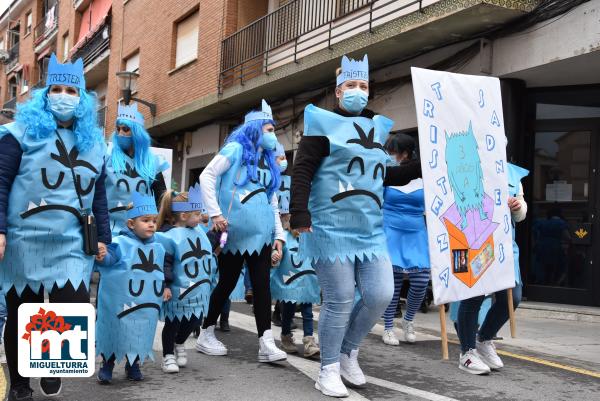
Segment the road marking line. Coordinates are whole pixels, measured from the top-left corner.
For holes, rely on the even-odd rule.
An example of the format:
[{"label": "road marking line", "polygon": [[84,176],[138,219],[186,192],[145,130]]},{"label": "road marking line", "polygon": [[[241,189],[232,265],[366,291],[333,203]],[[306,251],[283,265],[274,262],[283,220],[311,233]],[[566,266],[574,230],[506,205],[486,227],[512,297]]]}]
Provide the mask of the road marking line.
[{"label": "road marking line", "polygon": [[[369,376],[365,376],[368,382],[378,386],[431,401],[458,401],[458,400],[415,388]],[[288,362],[294,367],[313,380],[316,380],[320,364],[319,362],[290,355],[288,355]],[[251,332],[256,333],[255,321],[253,317],[241,313],[230,311],[230,324],[237,327]],[[365,400],[367,399],[354,391],[349,389],[351,396],[345,400]],[[281,329],[277,327],[272,328],[274,338],[278,338],[281,333]]]}]

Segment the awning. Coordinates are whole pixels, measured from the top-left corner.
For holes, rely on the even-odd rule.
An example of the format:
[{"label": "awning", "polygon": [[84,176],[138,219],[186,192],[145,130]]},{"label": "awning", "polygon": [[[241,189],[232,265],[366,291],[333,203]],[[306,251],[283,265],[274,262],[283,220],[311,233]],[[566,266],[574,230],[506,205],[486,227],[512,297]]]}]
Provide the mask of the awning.
[{"label": "awning", "polygon": [[49,55],[52,49],[52,46],[47,46],[42,52],[41,51],[37,57],[38,62],[39,61],[41,60],[48,55]]}]

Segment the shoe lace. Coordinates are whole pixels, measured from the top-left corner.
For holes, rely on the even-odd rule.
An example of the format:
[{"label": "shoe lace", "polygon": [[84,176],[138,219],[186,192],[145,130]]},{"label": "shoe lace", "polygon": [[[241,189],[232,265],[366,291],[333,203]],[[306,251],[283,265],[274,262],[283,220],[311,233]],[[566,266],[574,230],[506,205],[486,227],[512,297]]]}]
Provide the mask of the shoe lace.
[{"label": "shoe lace", "polygon": [[407,322],[405,328],[406,326],[406,329],[409,334],[413,334],[415,333],[414,329],[414,325],[413,322]]}]

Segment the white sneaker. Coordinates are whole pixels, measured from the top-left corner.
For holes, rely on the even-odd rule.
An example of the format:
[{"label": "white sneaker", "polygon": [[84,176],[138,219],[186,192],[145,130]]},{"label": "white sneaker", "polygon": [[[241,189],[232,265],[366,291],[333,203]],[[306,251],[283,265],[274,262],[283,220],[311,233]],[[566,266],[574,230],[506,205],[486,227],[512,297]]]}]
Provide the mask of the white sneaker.
[{"label": "white sneaker", "polygon": [[397,346],[399,345],[399,341],[392,329],[388,330],[384,330],[382,337],[383,342],[388,345]]},{"label": "white sneaker", "polygon": [[162,365],[162,369],[164,373],[178,373],[179,371],[179,367],[176,362],[175,356],[173,354],[169,354],[165,356],[164,355]]},{"label": "white sneaker", "polygon": [[207,355],[220,356],[227,355],[227,349],[224,344],[217,339],[214,334],[215,327],[214,325],[202,330],[196,342],[196,350],[203,353]]},{"label": "white sneaker", "polygon": [[8,362],[6,361],[5,348],[3,342],[1,345],[0,343],[0,364],[5,364]]},{"label": "white sneaker", "polygon": [[360,388],[366,384],[366,380],[364,375],[359,365],[357,360],[359,352],[357,348],[356,350],[352,350],[349,356],[344,353],[340,354],[340,372],[343,379],[351,386]]},{"label": "white sneaker", "polygon": [[187,364],[187,355],[184,344],[178,345],[180,344],[175,344],[175,349],[174,349],[176,360],[177,365],[180,367],[185,367]]},{"label": "white sneaker", "polygon": [[279,361],[287,359],[287,353],[278,348],[275,344],[274,338],[271,330],[266,330],[263,335],[259,340],[258,362],[272,362]]},{"label": "white sneaker", "polygon": [[349,392],[341,380],[340,371],[340,362],[321,367],[318,379],[315,383],[315,388],[327,396],[336,397],[340,398],[349,396]]},{"label": "white sneaker", "polygon": [[404,319],[402,319],[401,325],[404,335],[405,341],[409,343],[415,343],[416,341],[416,335],[414,329],[414,324],[412,321],[408,321]]},{"label": "white sneaker", "polygon": [[495,345],[490,339],[490,341],[476,342],[476,348],[481,360],[492,369],[500,369],[504,367],[504,365],[501,359],[497,354]]},{"label": "white sneaker", "polygon": [[475,349],[471,349],[464,354],[461,354],[459,362],[459,368],[471,374],[479,375],[488,374],[491,372],[489,366],[484,363]]}]

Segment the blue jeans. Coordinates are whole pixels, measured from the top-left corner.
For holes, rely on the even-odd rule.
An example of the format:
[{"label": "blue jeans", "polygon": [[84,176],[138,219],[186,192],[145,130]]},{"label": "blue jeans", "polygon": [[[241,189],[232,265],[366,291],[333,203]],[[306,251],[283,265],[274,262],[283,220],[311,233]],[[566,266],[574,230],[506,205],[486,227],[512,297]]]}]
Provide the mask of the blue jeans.
[{"label": "blue jeans", "polygon": [[[348,354],[353,350],[358,349],[361,342],[377,321],[392,299],[394,288],[393,272],[391,263],[386,256],[363,262],[356,258],[352,261],[346,259],[333,262],[327,260],[316,262],[313,266],[317,274],[323,297],[318,329],[321,352],[321,366],[325,366],[339,362],[340,352]],[[355,304],[355,286],[360,296]]]},{"label": "blue jeans", "polygon": [[246,266],[243,268],[245,269],[244,282],[245,292],[249,291],[247,290],[252,290],[252,286],[251,279],[250,275],[248,271],[248,267]]},{"label": "blue jeans", "polygon": [[[291,326],[292,322],[296,309],[296,303],[288,302],[281,302],[282,309],[281,314],[281,319],[282,335],[287,335],[291,334]],[[303,320],[303,328],[304,336],[313,336],[313,319],[312,304],[306,303],[300,305],[300,309]]]},{"label": "blue jeans", "polygon": [[[458,319],[457,323],[459,340],[461,344],[461,352],[464,353],[471,349],[476,349],[476,337],[478,336],[480,341],[485,341],[492,340],[509,318],[507,290],[494,293],[494,301],[477,334],[478,314],[485,297],[483,295],[461,301],[458,312]],[[522,298],[522,285],[518,284],[513,290],[513,305],[516,310]]]}]

